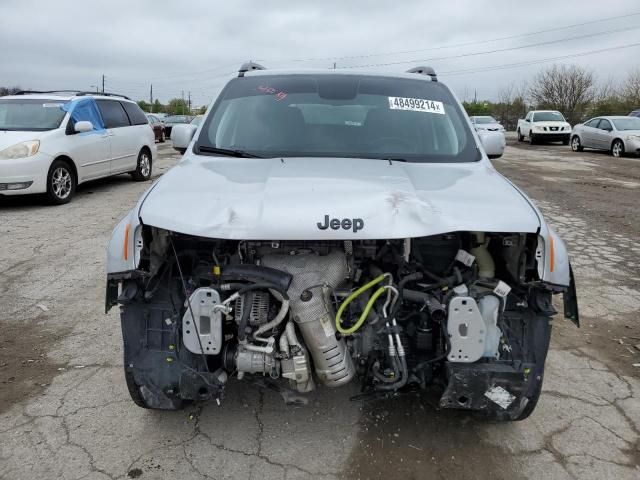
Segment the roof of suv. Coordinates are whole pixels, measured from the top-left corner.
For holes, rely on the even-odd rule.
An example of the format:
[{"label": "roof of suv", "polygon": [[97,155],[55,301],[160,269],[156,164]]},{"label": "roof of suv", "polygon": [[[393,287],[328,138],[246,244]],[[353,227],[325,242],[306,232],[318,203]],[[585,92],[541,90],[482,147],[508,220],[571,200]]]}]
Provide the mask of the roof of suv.
[{"label": "roof of suv", "polygon": [[50,92],[52,93],[42,92],[35,92],[33,93],[25,92],[20,94],[1,97],[3,99],[18,99],[22,98],[41,99],[68,101],[76,99],[88,98],[103,99],[108,99],[124,101],[135,103],[135,102],[127,97],[113,94],[89,93],[80,92],[76,93]]},{"label": "roof of suv", "polygon": [[375,71],[358,69],[343,68],[339,69],[273,69],[251,70],[244,72],[244,76],[262,76],[285,75],[357,75],[377,77],[397,78],[408,79],[421,79],[425,81],[433,81],[430,76],[416,73],[404,72],[382,71]]}]

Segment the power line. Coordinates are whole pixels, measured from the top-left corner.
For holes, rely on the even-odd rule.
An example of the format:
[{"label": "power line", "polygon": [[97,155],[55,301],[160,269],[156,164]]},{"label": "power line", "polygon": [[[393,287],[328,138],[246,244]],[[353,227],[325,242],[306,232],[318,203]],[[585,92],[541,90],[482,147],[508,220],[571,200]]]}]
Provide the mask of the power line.
[{"label": "power line", "polygon": [[579,23],[531,32],[477,41],[471,41],[462,43],[445,45],[414,50],[397,51],[346,56],[304,58],[306,59],[272,60],[275,62],[296,62],[319,61],[332,61],[374,57],[378,56],[399,55],[454,48],[490,43],[498,41],[520,38],[531,36],[583,26],[624,18],[632,17],[640,15],[640,11],[627,14],[610,17]]},{"label": "power line", "polygon": [[577,53],[528,61],[507,64],[503,64],[465,69],[449,71],[439,72],[439,75],[445,75],[452,76],[473,73],[481,73],[486,71],[490,71],[513,68],[532,65],[549,62],[550,61],[555,61],[601,53],[611,51],[625,49],[640,46],[640,42],[618,46]]},{"label": "power line", "polygon": [[520,46],[502,48],[498,49],[447,56],[437,57],[422,59],[371,64],[368,64],[340,67],[344,69],[377,67],[397,65],[439,60],[444,60],[490,54],[529,48],[553,44],[591,37],[611,34],[640,28],[640,26],[636,26],[628,27],[600,32],[585,34],[577,36],[558,39]]}]

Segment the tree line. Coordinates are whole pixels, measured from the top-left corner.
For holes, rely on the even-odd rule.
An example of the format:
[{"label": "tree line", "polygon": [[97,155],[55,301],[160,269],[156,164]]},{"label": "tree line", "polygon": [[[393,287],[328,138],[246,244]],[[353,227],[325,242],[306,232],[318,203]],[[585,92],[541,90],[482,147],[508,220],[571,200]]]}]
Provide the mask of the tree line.
[{"label": "tree line", "polygon": [[628,115],[631,111],[640,108],[640,69],[631,71],[622,82],[615,83],[611,78],[600,83],[592,70],[576,65],[553,65],[538,72],[533,78],[530,85],[526,83],[509,85],[498,90],[498,101],[484,101],[462,102],[469,115],[492,115],[508,130],[515,130],[518,118],[523,118],[530,109],[559,110],[572,125],[582,122],[591,117],[603,115]]},{"label": "tree line", "polygon": [[205,106],[193,109],[190,109],[187,101],[181,98],[172,98],[167,104],[163,104],[157,99],[152,103],[146,102],[144,99],[137,102],[141,109],[149,113],[165,113],[169,115],[180,115],[203,114],[206,110]]}]

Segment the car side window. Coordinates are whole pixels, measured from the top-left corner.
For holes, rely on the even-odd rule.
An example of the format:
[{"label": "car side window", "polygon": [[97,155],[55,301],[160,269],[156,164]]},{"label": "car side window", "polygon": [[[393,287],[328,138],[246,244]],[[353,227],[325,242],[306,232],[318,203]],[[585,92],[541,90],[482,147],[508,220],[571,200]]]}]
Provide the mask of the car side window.
[{"label": "car side window", "polygon": [[106,128],[117,128],[131,125],[128,117],[120,102],[112,100],[96,100]]},{"label": "car side window", "polygon": [[605,119],[601,119],[599,124],[598,127],[602,130],[612,131],[612,126],[610,122],[609,121]]},{"label": "car side window", "polygon": [[599,118],[594,118],[596,119],[592,119],[585,123],[584,125],[591,128],[596,128],[600,120]]},{"label": "car side window", "polygon": [[132,125],[141,125],[148,124],[149,122],[146,116],[139,106],[132,102],[120,102],[124,108],[130,120]]},{"label": "car side window", "polygon": [[530,113],[529,112],[525,118],[526,121],[530,122],[531,120],[532,114]]}]

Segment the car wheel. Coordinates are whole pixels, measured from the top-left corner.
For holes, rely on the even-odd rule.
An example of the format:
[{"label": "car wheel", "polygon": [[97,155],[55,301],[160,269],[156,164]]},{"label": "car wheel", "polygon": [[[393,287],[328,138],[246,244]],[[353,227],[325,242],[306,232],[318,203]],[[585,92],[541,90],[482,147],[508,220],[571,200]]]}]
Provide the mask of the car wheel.
[{"label": "car wheel", "polygon": [[583,151],[583,147],[581,144],[580,138],[576,135],[571,139],[571,147],[572,151],[577,152],[581,152]]},{"label": "car wheel", "polygon": [[47,177],[47,197],[50,203],[55,205],[59,205],[67,203],[71,200],[75,193],[77,182],[74,172],[69,163],[63,160],[55,160],[50,167]]},{"label": "car wheel", "polygon": [[521,133],[519,128],[517,131],[517,138],[519,142],[523,142],[524,141],[524,137]]},{"label": "car wheel", "polygon": [[136,170],[132,172],[132,176],[135,181],[145,181],[150,179],[152,170],[152,161],[151,156],[148,150],[144,149],[140,151],[138,158]]},{"label": "car wheel", "polygon": [[536,140],[534,135],[531,131],[529,134],[529,142],[532,146],[533,145],[536,143]]},{"label": "car wheel", "polygon": [[164,143],[166,139],[164,130],[164,128],[161,132],[159,141],[160,143]]},{"label": "car wheel", "polygon": [[611,152],[614,157],[619,157],[617,158],[624,156],[625,148],[624,150],[624,145],[622,141],[618,139],[616,139],[612,144]]}]

